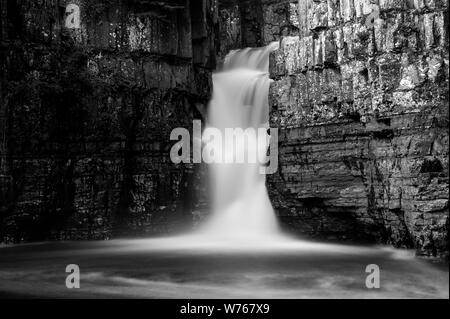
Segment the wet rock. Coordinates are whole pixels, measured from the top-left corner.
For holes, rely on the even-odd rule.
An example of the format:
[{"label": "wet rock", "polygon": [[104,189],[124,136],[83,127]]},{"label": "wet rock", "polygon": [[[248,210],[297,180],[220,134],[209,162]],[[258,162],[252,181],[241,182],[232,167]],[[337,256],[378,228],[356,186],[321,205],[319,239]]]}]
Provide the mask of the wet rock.
[{"label": "wet rock", "polygon": [[447,22],[443,17],[448,13],[447,2],[423,1],[412,2],[389,0],[379,1],[379,14],[372,25],[366,23],[373,7],[370,1],[311,1],[299,1],[300,37],[282,39],[282,46],[272,57],[274,83],[271,89],[270,102],[273,108],[272,125],[281,126],[279,169],[277,174],[269,177],[270,193],[279,214],[286,223],[313,236],[332,233],[339,237],[350,236],[391,243],[396,246],[416,248],[418,254],[443,257],[448,256],[448,191],[448,146],[442,143],[448,140],[448,72],[443,70],[448,63],[448,36],[443,27]]}]

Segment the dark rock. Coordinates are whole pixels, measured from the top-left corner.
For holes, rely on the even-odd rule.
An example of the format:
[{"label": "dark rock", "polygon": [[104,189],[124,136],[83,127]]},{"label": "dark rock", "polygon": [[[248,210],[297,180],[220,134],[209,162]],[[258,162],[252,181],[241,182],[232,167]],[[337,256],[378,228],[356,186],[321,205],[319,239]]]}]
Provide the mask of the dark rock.
[{"label": "dark rock", "polygon": [[65,1],[0,1],[1,22],[0,135],[0,235],[2,242],[55,239],[103,239],[118,235],[134,235],[155,232],[167,232],[182,224],[190,227],[194,212],[203,211],[207,203],[197,181],[205,174],[198,166],[183,167],[172,164],[169,157],[171,130],[176,127],[192,128],[192,119],[199,117],[196,105],[205,104],[210,94],[210,77],[214,64],[214,18],[215,12],[211,1],[191,1],[192,8],[183,0],[141,1],[106,0],[102,1],[77,0],[81,13],[80,29],[65,29]]}]

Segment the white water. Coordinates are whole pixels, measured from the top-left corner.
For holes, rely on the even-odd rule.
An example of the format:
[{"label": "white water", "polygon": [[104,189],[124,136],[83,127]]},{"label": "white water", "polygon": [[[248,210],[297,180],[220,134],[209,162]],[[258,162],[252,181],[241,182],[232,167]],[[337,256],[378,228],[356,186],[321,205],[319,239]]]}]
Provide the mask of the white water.
[{"label": "white water", "polygon": [[[225,129],[250,129],[256,132],[261,128],[265,134],[262,138],[255,133],[255,138],[247,136],[239,136],[241,147],[225,146],[222,150],[224,157],[233,158],[243,154],[238,153],[256,152],[258,158],[267,159],[267,152],[270,140],[270,136],[266,133],[269,126],[269,110],[268,97],[270,84],[269,73],[269,58],[270,52],[277,49],[278,44],[274,43],[266,47],[254,49],[246,49],[233,51],[226,57],[222,71],[213,75],[213,96],[209,107],[207,122],[208,127],[217,128],[225,137]],[[274,212],[267,192],[265,175],[260,173],[261,161],[251,162],[247,156],[244,163],[230,163],[220,162],[211,164],[210,171],[212,202],[212,215],[210,219],[201,230],[201,234],[216,238],[232,240],[258,241],[272,239],[281,236],[278,227]]]}]

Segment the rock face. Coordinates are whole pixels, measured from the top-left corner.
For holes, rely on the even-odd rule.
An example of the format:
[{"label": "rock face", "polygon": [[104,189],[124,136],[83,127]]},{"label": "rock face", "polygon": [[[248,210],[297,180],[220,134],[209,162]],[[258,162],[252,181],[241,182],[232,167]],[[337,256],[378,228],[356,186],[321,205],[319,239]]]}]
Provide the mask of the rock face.
[{"label": "rock face", "polygon": [[201,118],[200,110],[208,102],[210,91],[210,74],[215,64],[213,32],[217,14],[213,1],[187,1],[183,0],[139,1],[126,0],[20,1],[0,0],[1,23],[0,160],[0,229],[1,241],[90,238],[108,238],[115,235],[152,232],[165,232],[180,225],[188,225],[193,213],[205,206],[204,190],[198,186],[201,175],[197,166],[176,166],[170,161],[169,151],[174,142],[170,141],[170,131],[176,127],[192,128],[192,119]]},{"label": "rock face", "polygon": [[[448,79],[448,1],[419,1],[302,0],[298,2],[280,1],[273,6],[297,6],[299,28],[286,35],[278,31],[272,36],[264,34],[265,39],[280,38],[281,48],[272,56],[271,75],[275,81],[271,90],[271,102],[273,109],[273,126],[282,128],[280,139],[279,172],[269,180],[271,197],[281,218],[292,228],[303,233],[322,237],[351,238],[391,243],[397,247],[414,247],[419,254],[443,257],[448,256],[449,197],[448,132]],[[264,32],[278,23],[264,21]]]}]

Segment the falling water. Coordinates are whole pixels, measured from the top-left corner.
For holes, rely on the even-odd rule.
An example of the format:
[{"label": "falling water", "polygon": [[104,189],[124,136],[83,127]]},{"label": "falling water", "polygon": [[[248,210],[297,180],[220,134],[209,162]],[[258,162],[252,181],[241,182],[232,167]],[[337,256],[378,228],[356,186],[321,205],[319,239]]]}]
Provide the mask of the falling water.
[{"label": "falling water", "polygon": [[[226,57],[222,71],[213,74],[213,95],[209,108],[207,122],[208,126],[219,130],[225,138],[225,129],[240,129],[254,131],[254,135],[238,135],[231,145],[223,145],[223,160],[212,164],[210,169],[211,181],[212,205],[213,212],[211,218],[202,231],[205,233],[230,240],[257,240],[266,239],[279,235],[276,219],[267,191],[265,175],[260,172],[262,165],[261,161],[251,162],[250,158],[267,159],[267,154],[270,138],[268,133],[269,123],[269,111],[268,96],[270,83],[269,74],[269,58],[270,52],[277,49],[278,44],[274,43],[266,47],[254,49],[246,49],[233,51]],[[225,163],[224,158],[235,158],[246,156],[243,163]],[[216,139],[204,141],[206,143],[216,143]]]}]

